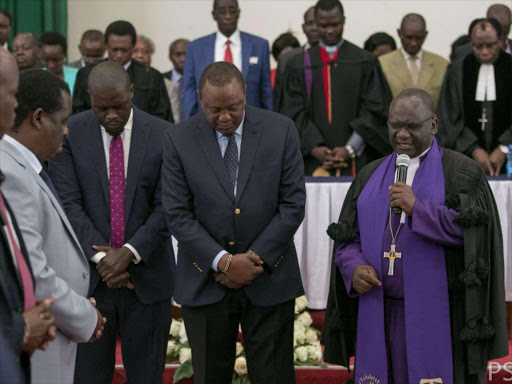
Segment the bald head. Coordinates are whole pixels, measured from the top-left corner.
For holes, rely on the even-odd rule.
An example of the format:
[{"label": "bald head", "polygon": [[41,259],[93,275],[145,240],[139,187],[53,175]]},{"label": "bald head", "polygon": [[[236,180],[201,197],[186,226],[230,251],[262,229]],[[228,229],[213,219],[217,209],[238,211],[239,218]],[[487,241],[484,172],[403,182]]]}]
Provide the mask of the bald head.
[{"label": "bald head", "polygon": [[400,38],[403,49],[411,56],[416,56],[421,49],[428,33],[426,30],[426,24],[425,20],[421,15],[413,13],[405,15],[402,20],[400,28],[397,32]]},{"label": "bald head", "polygon": [[408,88],[399,93],[392,101],[390,108],[390,114],[396,104],[401,101],[406,100],[419,107],[425,108],[426,113],[434,116],[435,112],[435,108],[433,100],[430,94],[424,90],[416,88]]},{"label": "bald head", "polygon": [[504,36],[504,38],[507,38],[510,31],[511,24],[512,20],[512,14],[510,8],[502,4],[494,4],[489,7],[487,11],[487,18],[493,18],[497,20],[501,24]]},{"label": "bald head", "polygon": [[406,25],[410,23],[413,24],[419,24],[424,31],[426,30],[426,23],[425,19],[420,15],[415,13],[411,13],[406,15],[402,18],[400,29],[403,29]]},{"label": "bald head", "polygon": [[120,63],[111,61],[103,61],[95,66],[91,71],[88,80],[88,86],[89,92],[95,92],[99,90],[114,88],[117,89],[124,89],[129,90],[131,85],[131,81],[127,72]]},{"label": "bald head", "polygon": [[18,70],[16,62],[11,54],[1,47],[0,48],[0,140],[4,134],[10,130],[14,123],[15,117],[16,116],[15,111],[17,107],[16,93],[18,88],[18,83],[19,79]]}]

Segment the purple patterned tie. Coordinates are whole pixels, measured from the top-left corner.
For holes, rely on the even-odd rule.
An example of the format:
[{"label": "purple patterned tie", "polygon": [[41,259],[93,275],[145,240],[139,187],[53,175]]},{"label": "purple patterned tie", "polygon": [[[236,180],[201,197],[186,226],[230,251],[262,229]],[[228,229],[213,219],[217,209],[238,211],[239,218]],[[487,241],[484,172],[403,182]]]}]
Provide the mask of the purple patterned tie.
[{"label": "purple patterned tie", "polygon": [[113,136],[110,145],[110,202],[111,224],[111,230],[110,243],[113,248],[121,248],[124,244],[124,217],[125,195],[125,181],[124,158],[123,142],[120,136]]}]

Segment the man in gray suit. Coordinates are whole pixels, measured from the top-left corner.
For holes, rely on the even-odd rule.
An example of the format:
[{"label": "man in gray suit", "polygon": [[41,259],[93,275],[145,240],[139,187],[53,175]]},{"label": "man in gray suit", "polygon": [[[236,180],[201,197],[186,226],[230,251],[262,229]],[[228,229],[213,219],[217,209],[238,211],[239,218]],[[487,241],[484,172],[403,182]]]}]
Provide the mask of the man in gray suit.
[{"label": "man in gray suit", "polygon": [[32,357],[32,383],[71,383],[73,379],[77,342],[93,341],[101,336],[105,319],[94,306],[95,302],[86,298],[89,286],[89,266],[53,186],[41,164],[54,156],[62,147],[63,135],[67,133],[66,121],[71,113],[71,98],[66,83],[47,71],[35,69],[21,73],[17,96],[18,102],[17,114],[14,125],[0,143],[0,163],[5,176],[2,190],[14,211],[25,243],[34,275],[37,297],[52,297],[55,301],[52,309],[58,331],[55,341],[49,345],[47,351],[34,353]]},{"label": "man in gray suit", "polygon": [[87,65],[93,65],[98,63],[102,61],[106,50],[104,39],[104,35],[101,31],[92,29],[93,30],[88,30],[83,33],[80,43],[78,47],[81,55],[81,58],[73,62],[70,62],[68,65],[79,69],[84,67]]}]

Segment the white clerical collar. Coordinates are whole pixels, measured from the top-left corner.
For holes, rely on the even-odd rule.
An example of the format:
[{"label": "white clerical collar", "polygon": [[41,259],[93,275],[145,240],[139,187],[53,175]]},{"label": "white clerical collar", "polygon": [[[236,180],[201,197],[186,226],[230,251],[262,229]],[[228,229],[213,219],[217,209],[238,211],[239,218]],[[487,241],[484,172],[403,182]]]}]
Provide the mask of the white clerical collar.
[{"label": "white clerical collar", "polygon": [[236,46],[241,46],[241,37],[240,32],[237,28],[231,35],[231,36],[227,37],[224,35],[219,31],[217,31],[216,36],[217,41],[222,45],[220,46],[224,46],[228,40],[231,42],[231,45]]},{"label": "white clerical collar", "polygon": [[[133,126],[133,109],[132,107],[129,118],[124,127],[123,132],[127,130],[132,130]],[[100,124],[100,128],[104,131],[106,132],[106,129],[102,126]]]},{"label": "white clerical collar", "polygon": [[304,46],[304,51],[306,51],[310,49],[311,47],[310,43],[308,41]]},{"label": "white clerical collar", "polygon": [[[405,60],[408,61],[408,60],[412,60],[412,55],[411,55],[405,51],[406,50],[402,47],[401,46],[401,51],[403,55]],[[421,63],[423,56],[423,51],[421,48],[420,50],[415,56],[416,59],[420,60]]]},{"label": "white clerical collar", "polygon": [[330,56],[334,55],[336,51],[340,48],[344,41],[342,38],[337,44],[333,46],[329,46],[327,45],[322,41],[321,40],[319,44],[329,55]]},{"label": "white clerical collar", "polygon": [[130,67],[132,60],[130,60],[125,64],[122,66],[126,69],[124,70],[128,70],[129,66]]},{"label": "white clerical collar", "polygon": [[488,101],[496,101],[496,94],[495,77],[494,68],[493,64],[481,64],[479,71],[476,91],[475,100],[483,102],[487,100]]},{"label": "white clerical collar", "polygon": [[26,147],[18,141],[12,137],[7,134],[3,136],[3,140],[4,140],[14,146],[22,155],[29,164],[36,172],[38,175],[42,171],[43,167],[33,152]]}]

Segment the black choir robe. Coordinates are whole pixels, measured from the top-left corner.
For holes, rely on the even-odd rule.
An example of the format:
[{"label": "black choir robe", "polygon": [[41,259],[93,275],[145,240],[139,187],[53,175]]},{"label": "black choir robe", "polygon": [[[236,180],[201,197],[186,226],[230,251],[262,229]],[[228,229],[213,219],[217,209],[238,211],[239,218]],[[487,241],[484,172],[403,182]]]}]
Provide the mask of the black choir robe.
[{"label": "black choir robe", "polygon": [[[475,99],[480,64],[472,53],[453,62],[448,66],[443,85],[437,110],[439,121],[438,140],[441,145],[471,157],[473,149],[480,147],[491,153],[499,144],[509,146],[512,142],[512,57],[502,51],[494,63],[496,90],[496,101],[486,103],[492,110],[487,113],[492,115],[492,121],[487,124],[486,130],[492,129],[488,144],[485,137],[486,132],[481,130],[482,103]],[[505,167],[502,167],[502,172],[505,172]]]},{"label": "black choir robe", "polygon": [[[311,100],[307,100],[304,58],[304,53],[296,54],[287,65],[285,85],[281,107],[279,111],[294,120],[300,135],[302,152],[304,159],[306,176],[322,165],[311,156],[312,148],[324,145],[331,148],[345,145],[355,130],[364,140],[366,147],[362,155],[356,158],[356,171],[370,161],[390,153],[392,149],[389,143],[387,127],[388,109],[392,99],[392,95],[376,57],[345,40],[339,50],[338,59],[330,64],[331,77],[332,121],[330,125],[327,118],[323,79],[322,62],[318,45],[313,46],[310,50],[312,76],[311,93]],[[343,170],[343,174],[350,174],[350,167]]]}]

